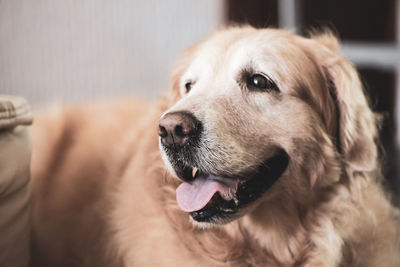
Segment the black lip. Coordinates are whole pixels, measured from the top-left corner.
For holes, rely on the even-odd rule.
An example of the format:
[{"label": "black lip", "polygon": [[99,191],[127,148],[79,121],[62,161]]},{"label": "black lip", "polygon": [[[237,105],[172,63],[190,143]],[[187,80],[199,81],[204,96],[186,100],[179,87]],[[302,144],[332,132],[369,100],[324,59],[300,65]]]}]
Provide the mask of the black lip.
[{"label": "black lip", "polygon": [[193,181],[194,179],[192,176],[192,170],[193,168],[179,162],[175,162],[177,163],[173,164],[175,171],[177,175],[180,179],[184,181],[189,182]]},{"label": "black lip", "polygon": [[167,156],[176,174],[180,179],[184,181],[189,182],[193,180],[192,174],[192,170],[195,165],[196,160],[194,156],[196,154],[196,150],[199,146],[199,138],[190,139],[190,140],[187,144],[181,147],[179,146],[171,146],[167,147],[162,144],[163,149]]},{"label": "black lip", "polygon": [[229,201],[224,200],[219,194],[215,194],[209,203],[201,210],[192,212],[190,214],[193,219],[198,222],[218,222],[230,217],[234,214],[241,208],[251,203],[263,195],[279,178],[287,168],[289,161],[289,156],[282,148],[278,153],[264,162],[259,168],[257,172],[253,177],[242,184],[239,187],[234,198]]}]

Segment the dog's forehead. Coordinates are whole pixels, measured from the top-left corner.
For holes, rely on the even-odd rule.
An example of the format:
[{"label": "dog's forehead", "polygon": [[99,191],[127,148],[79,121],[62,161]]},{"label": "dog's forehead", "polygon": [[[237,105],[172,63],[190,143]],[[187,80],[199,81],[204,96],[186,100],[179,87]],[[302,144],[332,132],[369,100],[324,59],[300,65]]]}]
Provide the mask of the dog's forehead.
[{"label": "dog's forehead", "polygon": [[291,34],[286,32],[274,30],[252,30],[237,31],[220,34],[217,34],[208,40],[202,43],[197,50],[192,62],[186,72],[186,76],[195,80],[200,77],[209,77],[219,75],[223,72],[230,74],[235,73],[239,70],[249,67],[267,72],[279,71],[278,69],[283,67],[290,57],[285,54],[289,49],[291,54],[296,50],[289,47],[296,46]]}]

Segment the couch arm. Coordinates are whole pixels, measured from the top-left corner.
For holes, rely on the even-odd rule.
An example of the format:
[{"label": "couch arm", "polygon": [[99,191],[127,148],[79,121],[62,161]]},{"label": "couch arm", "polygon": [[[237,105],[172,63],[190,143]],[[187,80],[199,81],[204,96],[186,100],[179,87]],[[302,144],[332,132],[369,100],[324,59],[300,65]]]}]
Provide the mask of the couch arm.
[{"label": "couch arm", "polygon": [[32,120],[32,114],[29,106],[23,98],[0,95],[0,266],[7,267],[26,267],[29,263],[29,236],[30,228],[29,195],[28,187],[29,181],[29,177],[30,155],[31,151],[27,125],[31,124]]}]

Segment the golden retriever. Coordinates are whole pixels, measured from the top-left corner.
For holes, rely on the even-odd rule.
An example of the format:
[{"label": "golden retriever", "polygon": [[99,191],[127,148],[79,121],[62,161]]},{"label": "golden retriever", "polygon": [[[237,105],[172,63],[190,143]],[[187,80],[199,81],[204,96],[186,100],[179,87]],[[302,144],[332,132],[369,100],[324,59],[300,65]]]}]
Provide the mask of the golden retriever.
[{"label": "golden retriever", "polygon": [[188,49],[177,64],[167,96],[152,104],[131,100],[55,109],[37,117],[32,130],[33,142],[32,177],[33,226],[32,237],[32,265],[37,266],[351,266],[400,266],[399,211],[392,206],[381,185],[380,166],[377,150],[377,118],[370,108],[354,66],[340,54],[337,39],[330,33],[323,33],[304,38],[282,30],[233,27],[216,32],[207,40]]}]

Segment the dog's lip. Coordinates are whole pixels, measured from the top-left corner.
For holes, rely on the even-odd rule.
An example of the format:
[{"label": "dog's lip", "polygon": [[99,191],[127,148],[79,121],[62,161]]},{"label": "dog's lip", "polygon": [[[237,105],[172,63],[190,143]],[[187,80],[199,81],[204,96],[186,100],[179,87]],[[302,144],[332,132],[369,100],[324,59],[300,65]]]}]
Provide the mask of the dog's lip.
[{"label": "dog's lip", "polygon": [[248,178],[245,177],[251,177],[256,174],[253,172],[245,174],[241,173],[242,174],[234,174],[236,175],[225,173],[209,172],[203,171],[201,167],[197,166],[193,166],[185,165],[179,170],[175,170],[176,173],[179,178],[184,181],[191,182],[195,179],[199,177],[207,177],[205,176],[213,177],[213,179],[219,179],[223,182],[224,180],[228,182],[228,179],[234,180],[238,180],[240,184],[241,183],[245,182]]},{"label": "dog's lip", "polygon": [[[210,198],[208,202],[205,206],[198,210],[189,212],[193,219],[199,222],[208,222],[215,221],[220,217],[225,217],[235,213],[242,207],[253,202],[257,199],[276,182],[286,169],[289,163],[289,155],[282,149],[278,149],[278,152],[271,157],[267,159],[264,163],[260,165],[257,172],[249,176],[251,178],[243,179],[243,175],[238,175],[240,178],[235,178],[223,176],[223,179],[235,179],[239,180],[236,192],[232,199],[228,200],[223,198],[217,191]],[[188,167],[187,173],[192,174],[192,167]],[[205,175],[202,171],[197,171],[196,175]],[[197,176],[193,177],[196,179]]]}]

